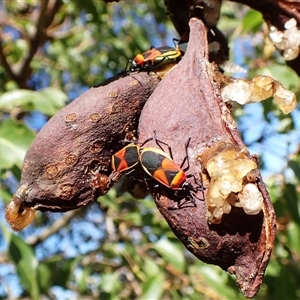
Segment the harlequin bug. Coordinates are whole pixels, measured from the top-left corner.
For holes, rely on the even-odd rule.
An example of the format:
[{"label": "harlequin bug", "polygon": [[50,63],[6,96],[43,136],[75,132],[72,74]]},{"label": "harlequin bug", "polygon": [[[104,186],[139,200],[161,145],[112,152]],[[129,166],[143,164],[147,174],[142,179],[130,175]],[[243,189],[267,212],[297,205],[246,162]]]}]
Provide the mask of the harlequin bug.
[{"label": "harlequin bug", "polygon": [[136,55],[136,56],[133,60],[128,62],[131,64],[128,71],[130,72],[139,71],[150,71],[155,70],[166,64],[176,63],[183,57],[184,51],[176,46],[175,48],[169,47],[161,47],[157,48],[153,47],[149,50],[141,54]]}]

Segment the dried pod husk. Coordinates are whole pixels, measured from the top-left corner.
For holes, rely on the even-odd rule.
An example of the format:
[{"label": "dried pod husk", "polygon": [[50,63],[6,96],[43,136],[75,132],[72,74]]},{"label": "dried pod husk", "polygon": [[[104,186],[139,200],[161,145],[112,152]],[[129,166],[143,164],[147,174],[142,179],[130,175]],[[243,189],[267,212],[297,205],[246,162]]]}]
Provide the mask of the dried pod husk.
[{"label": "dried pod husk", "polygon": [[160,80],[159,76],[142,73],[132,73],[128,76],[111,79],[99,86],[92,88],[57,113],[48,122],[37,135],[33,143],[26,154],[23,165],[20,186],[18,190],[12,198],[6,210],[6,219],[13,229],[19,230],[28,225],[32,219],[35,210],[48,211],[65,211],[78,208],[87,204],[108,191],[112,182],[108,179],[111,172],[111,154],[123,147],[121,140],[132,139],[136,136],[137,125],[141,110]]},{"label": "dried pod husk", "polygon": [[[267,191],[257,169],[251,170],[251,176],[245,176],[245,184],[250,182],[256,186],[263,198],[263,208],[258,214],[252,215],[246,214],[240,207],[232,207],[230,214],[224,214],[219,224],[209,224],[207,218],[206,194],[211,180],[201,159],[211,149],[218,143],[231,144],[238,149],[243,149],[243,156],[251,158],[242,140],[230,113],[220,96],[219,86],[214,76],[214,69],[208,60],[205,28],[200,20],[193,18],[190,22],[190,39],[186,53],[180,63],[169,72],[148,100],[142,112],[139,125],[139,138],[141,142],[152,136],[155,130],[157,139],[168,144],[172,149],[174,160],[179,166],[185,155],[185,145],[189,137],[191,139],[188,149],[190,167],[186,174],[193,174],[196,178],[196,183],[192,178],[188,181],[194,185],[198,182],[202,182],[205,189],[203,193],[198,192],[195,204],[188,199],[178,200],[178,196],[170,189],[162,186],[156,187],[158,182],[147,180],[148,186],[155,200],[157,206],[173,231],[189,251],[204,262],[217,265],[228,272],[237,276],[237,283],[246,297],[253,297],[259,289],[272,250],[275,233],[275,214]],[[147,146],[157,146],[153,140]]]}]

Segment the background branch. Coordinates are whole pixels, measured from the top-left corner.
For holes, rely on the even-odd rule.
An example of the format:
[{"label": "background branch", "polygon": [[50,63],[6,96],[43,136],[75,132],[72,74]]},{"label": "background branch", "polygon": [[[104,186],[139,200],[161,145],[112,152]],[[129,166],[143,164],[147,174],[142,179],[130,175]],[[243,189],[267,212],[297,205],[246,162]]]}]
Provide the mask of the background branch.
[{"label": "background branch", "polygon": [[62,215],[62,217],[55,221],[51,226],[46,228],[38,235],[34,235],[27,238],[26,241],[28,244],[34,247],[45,240],[52,235],[58,232],[61,228],[65,226],[71,221],[73,217],[80,213],[81,211],[79,208],[78,210],[74,210],[67,212],[66,213]]}]

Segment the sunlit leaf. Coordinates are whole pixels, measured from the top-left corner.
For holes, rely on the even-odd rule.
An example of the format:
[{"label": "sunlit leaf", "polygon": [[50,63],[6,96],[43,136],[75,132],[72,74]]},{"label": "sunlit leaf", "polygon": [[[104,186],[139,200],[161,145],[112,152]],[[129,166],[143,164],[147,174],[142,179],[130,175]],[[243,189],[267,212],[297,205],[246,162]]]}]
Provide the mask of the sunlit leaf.
[{"label": "sunlit leaf", "polygon": [[296,253],[300,253],[300,237],[299,239],[300,233],[300,225],[295,223],[296,222],[290,222],[287,232],[287,235],[289,239],[289,244],[288,242],[287,246],[290,247],[291,251],[295,251]]},{"label": "sunlit leaf", "polygon": [[263,22],[262,14],[259,12],[255,10],[251,10],[247,12],[242,21],[243,28],[243,32],[256,32],[261,26]]},{"label": "sunlit leaf", "polygon": [[212,268],[207,265],[203,265],[199,267],[194,266],[189,269],[190,275],[193,279],[194,284],[196,288],[198,284],[202,287],[203,291],[208,295],[214,296],[214,297],[218,296],[218,299],[225,300],[229,299],[233,299],[237,300],[240,299],[244,299],[242,294],[233,289],[228,286],[228,280],[229,276],[225,273],[220,273],[220,270],[216,268]]},{"label": "sunlit leaf", "polygon": [[76,277],[76,285],[78,288],[80,292],[80,294],[86,294],[88,290],[88,283],[90,279],[90,269],[89,267],[85,267]]},{"label": "sunlit leaf", "polygon": [[52,286],[53,282],[52,278],[53,274],[51,269],[46,263],[42,263],[40,262],[38,266],[38,281],[40,288],[41,291],[43,292],[47,292]]},{"label": "sunlit leaf", "polygon": [[138,212],[134,212],[126,214],[126,216],[124,216],[124,220],[128,221],[135,225],[135,226],[139,226],[143,225],[142,215]]},{"label": "sunlit leaf", "polygon": [[163,289],[164,279],[161,273],[157,275],[158,276],[148,278],[146,282],[143,284],[142,289],[142,294],[140,298],[143,299],[150,299],[148,300],[156,299],[160,299],[163,292]]},{"label": "sunlit leaf", "polygon": [[[38,261],[32,248],[28,245],[19,237],[12,233],[10,234],[6,234],[6,237],[9,242],[8,253],[9,256],[15,265],[22,285],[23,285],[30,294],[32,299],[39,299],[39,293],[40,295],[38,280]],[[3,230],[7,230],[3,228]]]},{"label": "sunlit leaf", "polygon": [[119,288],[120,284],[120,283],[118,280],[118,276],[119,276],[117,272],[113,272],[115,273],[107,274],[102,274],[100,277],[101,282],[99,286],[102,292],[103,291],[104,291],[108,293],[113,293]]},{"label": "sunlit leaf", "polygon": [[179,249],[172,243],[169,240],[165,239],[161,239],[153,245],[153,248],[164,258],[166,262],[172,264],[173,267],[180,271],[183,271],[185,266],[184,267],[184,262],[183,249]]},{"label": "sunlit leaf", "polygon": [[150,259],[146,257],[145,256],[144,261],[143,269],[147,276],[148,277],[154,277],[159,274],[161,270],[159,268],[157,264],[153,259]]},{"label": "sunlit leaf", "polygon": [[24,157],[28,148],[32,142],[34,137],[33,132],[29,130],[26,126],[21,123],[17,123],[10,119],[0,123],[0,169],[11,168],[16,165],[21,168]]},{"label": "sunlit leaf", "polygon": [[281,65],[272,63],[267,65],[269,66],[268,67],[261,70],[262,74],[268,75],[279,81],[286,89],[292,89],[290,90],[295,91],[299,90],[300,82],[300,80],[296,72],[289,67],[285,65]]},{"label": "sunlit leaf", "polygon": [[6,92],[0,96],[0,110],[6,111],[8,112],[17,107],[21,107],[25,110],[37,110],[42,112],[47,115],[52,116],[60,109],[64,106],[67,100],[67,96],[61,91],[53,88],[47,88],[39,91],[21,90],[22,89]]},{"label": "sunlit leaf", "polygon": [[[10,200],[12,195],[6,190],[4,190],[0,185],[0,200],[1,200],[6,204],[8,204],[9,200]],[[1,177],[0,179],[1,181]]]}]

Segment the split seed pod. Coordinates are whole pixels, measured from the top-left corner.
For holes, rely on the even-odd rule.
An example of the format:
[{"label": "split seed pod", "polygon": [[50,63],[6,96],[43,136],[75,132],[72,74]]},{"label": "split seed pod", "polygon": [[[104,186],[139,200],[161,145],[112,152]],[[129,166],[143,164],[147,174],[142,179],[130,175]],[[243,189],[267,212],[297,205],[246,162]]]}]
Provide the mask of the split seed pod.
[{"label": "split seed pod", "polygon": [[[235,149],[237,156],[240,150],[243,156],[247,161],[253,159],[248,152],[241,139],[232,116],[221,98],[218,84],[214,77],[214,70],[208,59],[208,55],[205,28],[201,21],[194,18],[190,22],[190,38],[187,50],[181,61],[166,76],[148,100],[142,112],[139,125],[139,138],[142,142],[152,136],[155,130],[157,138],[171,146],[175,163],[180,163],[185,155],[184,145],[190,137],[191,139],[188,149],[190,166],[188,174],[193,174],[199,182],[203,182],[204,192],[197,192],[196,207],[186,199],[179,200],[171,190],[161,186],[157,189],[157,182],[147,181],[150,191],[154,197],[157,207],[166,220],[173,231],[189,251],[204,262],[217,265],[228,272],[237,276],[237,283],[246,297],[253,297],[259,289],[272,250],[275,233],[275,214],[267,191],[257,169],[252,170],[256,166],[250,167],[251,173],[255,178],[247,176],[241,182],[241,188],[250,182],[252,188],[254,186],[263,199],[262,211],[254,215],[246,214],[241,207],[232,206],[230,213],[224,213],[219,224],[208,223],[208,192],[213,180],[206,169],[208,158],[214,157],[213,149],[217,144],[233,145],[225,149]],[[238,192],[231,192],[229,200],[238,201]],[[241,193],[241,197],[249,197],[249,194]],[[148,146],[156,146],[152,140]]]},{"label": "split seed pod", "polygon": [[64,108],[51,118],[37,135],[33,143],[26,154],[23,165],[20,186],[10,201],[6,209],[6,218],[11,227],[15,230],[20,230],[27,226],[33,219],[35,210],[48,211],[65,211],[78,208],[86,205],[109,190],[111,183],[108,179],[111,172],[111,155],[122,147],[121,140],[133,138],[136,134],[137,123],[142,108],[160,80],[157,76],[151,76],[144,72],[131,74],[128,76],[114,80],[110,80],[101,86],[92,88]]}]

